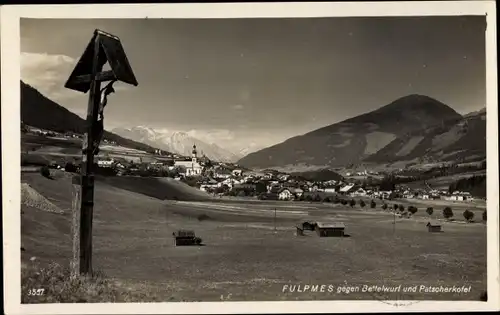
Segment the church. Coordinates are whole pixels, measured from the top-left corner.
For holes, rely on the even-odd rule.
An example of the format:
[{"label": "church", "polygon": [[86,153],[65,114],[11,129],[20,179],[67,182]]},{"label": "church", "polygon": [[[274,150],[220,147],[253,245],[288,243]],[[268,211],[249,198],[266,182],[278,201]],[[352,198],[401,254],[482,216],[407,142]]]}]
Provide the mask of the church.
[{"label": "church", "polygon": [[197,176],[201,175],[203,168],[199,162],[197,156],[197,152],[196,145],[193,145],[192,155],[191,160],[185,161],[187,160],[175,161],[174,163],[174,167],[176,167],[180,168],[185,171],[185,176]]}]

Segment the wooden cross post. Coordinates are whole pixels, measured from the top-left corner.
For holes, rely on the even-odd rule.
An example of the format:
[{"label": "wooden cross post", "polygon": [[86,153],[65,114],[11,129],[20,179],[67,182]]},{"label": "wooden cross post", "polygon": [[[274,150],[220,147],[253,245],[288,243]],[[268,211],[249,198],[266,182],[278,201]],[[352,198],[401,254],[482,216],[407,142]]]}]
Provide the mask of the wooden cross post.
[{"label": "wooden cross post", "polygon": [[[72,275],[83,274],[92,274],[92,230],[94,203],[94,155],[102,136],[102,122],[98,124],[98,117],[101,110],[101,81],[122,81],[137,86],[137,82],[124,52],[119,38],[103,31],[95,30],[94,34],[86,49],[64,87],[85,93],[89,93],[85,133],[82,148],[82,161],[80,178],[76,177],[73,180],[73,213],[72,220],[73,256],[70,266]],[[111,71],[102,71],[103,67],[106,62],[111,66]],[[78,192],[78,185],[82,189]],[[109,88],[113,89],[110,83]]]},{"label": "wooden cross post", "polygon": [[95,44],[90,84],[89,99],[88,103],[86,123],[86,141],[82,158],[81,177],[81,197],[80,242],[80,274],[92,274],[92,227],[94,199],[94,141],[97,118],[99,108],[100,94],[100,81],[96,80],[96,76],[102,69],[102,65],[99,65],[98,60],[100,47],[98,40],[94,40],[94,46]]}]

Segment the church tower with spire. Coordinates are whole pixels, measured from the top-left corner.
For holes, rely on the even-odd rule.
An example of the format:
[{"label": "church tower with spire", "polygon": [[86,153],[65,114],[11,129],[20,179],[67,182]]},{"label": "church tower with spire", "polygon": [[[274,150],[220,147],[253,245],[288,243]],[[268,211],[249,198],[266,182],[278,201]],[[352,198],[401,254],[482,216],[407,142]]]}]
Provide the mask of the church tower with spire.
[{"label": "church tower with spire", "polygon": [[197,163],[197,151],[195,143],[193,146],[192,155],[192,161],[193,165],[195,163]]}]

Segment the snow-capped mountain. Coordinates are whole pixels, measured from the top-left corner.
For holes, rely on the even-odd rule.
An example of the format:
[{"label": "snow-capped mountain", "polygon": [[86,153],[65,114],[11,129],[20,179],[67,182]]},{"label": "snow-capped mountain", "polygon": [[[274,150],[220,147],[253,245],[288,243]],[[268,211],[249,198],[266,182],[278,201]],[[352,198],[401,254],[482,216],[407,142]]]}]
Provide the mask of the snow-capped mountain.
[{"label": "snow-capped mountain", "polygon": [[223,162],[235,162],[244,155],[234,153],[215,144],[202,141],[189,135],[188,133],[180,131],[160,130],[156,130],[152,128],[141,126],[129,128],[117,128],[113,129],[113,132],[124,137],[137,141],[174,153],[186,156],[191,156],[192,148],[195,143],[200,156],[203,154],[212,160]]}]

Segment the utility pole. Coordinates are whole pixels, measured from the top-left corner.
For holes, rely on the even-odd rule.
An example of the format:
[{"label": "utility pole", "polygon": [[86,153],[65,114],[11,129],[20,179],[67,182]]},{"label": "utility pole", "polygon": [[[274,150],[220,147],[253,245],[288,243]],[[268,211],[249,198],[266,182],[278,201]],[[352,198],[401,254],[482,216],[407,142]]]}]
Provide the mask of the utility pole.
[{"label": "utility pole", "polygon": [[274,208],[274,228],[275,234],[277,230],[276,225],[276,208]]},{"label": "utility pole", "polygon": [[[71,272],[73,276],[79,274],[92,274],[92,230],[94,203],[94,156],[99,146],[104,131],[103,118],[103,109],[107,102],[107,94],[114,92],[112,85],[117,80],[137,86],[137,81],[129,64],[119,38],[103,31],[95,30],[93,36],[65,85],[66,88],[89,94],[85,131],[82,147],[82,161],[80,178],[73,178],[73,217],[72,221],[73,255],[71,266]],[[104,90],[104,99],[101,101],[101,83],[105,81],[111,81]],[[103,67],[106,62],[111,66],[111,71],[102,71]]]},{"label": "utility pole", "polygon": [[396,219],[396,212],[393,208],[393,233],[395,233]]}]

